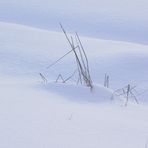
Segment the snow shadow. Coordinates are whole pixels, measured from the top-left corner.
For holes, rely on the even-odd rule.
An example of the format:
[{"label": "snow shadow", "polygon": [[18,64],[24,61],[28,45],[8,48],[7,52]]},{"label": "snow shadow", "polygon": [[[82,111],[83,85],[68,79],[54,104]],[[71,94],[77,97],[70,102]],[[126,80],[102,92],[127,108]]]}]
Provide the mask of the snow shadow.
[{"label": "snow shadow", "polygon": [[96,102],[100,103],[107,102],[111,102],[112,91],[102,86],[95,85],[92,91],[87,87],[79,85],[74,84],[56,83],[47,83],[49,84],[41,85],[40,84],[40,88],[46,91],[48,91],[55,94],[59,95],[64,98],[75,102],[84,103],[90,102],[91,103],[96,103]]}]

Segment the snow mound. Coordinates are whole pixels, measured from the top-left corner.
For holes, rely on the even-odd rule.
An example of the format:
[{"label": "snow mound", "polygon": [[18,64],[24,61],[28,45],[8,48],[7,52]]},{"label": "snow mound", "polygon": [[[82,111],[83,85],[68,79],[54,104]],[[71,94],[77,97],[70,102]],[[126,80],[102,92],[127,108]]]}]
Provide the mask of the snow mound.
[{"label": "snow mound", "polygon": [[71,101],[73,101],[79,103],[99,103],[110,102],[111,104],[111,99],[113,92],[112,90],[104,87],[100,85],[93,85],[93,89],[91,91],[88,87],[80,85],[73,84],[57,83],[49,83],[42,86],[40,87],[46,90],[61,96]]},{"label": "snow mound", "polygon": [[[0,73],[4,75],[10,75],[16,77],[20,76],[29,77],[40,79],[39,73],[41,73],[49,80],[55,80],[58,75],[62,74],[63,77],[67,77],[75,71],[77,66],[75,62],[75,58],[73,54],[69,55],[55,66],[50,69],[46,69],[50,64],[62,56],[70,50],[69,44],[67,42],[63,33],[48,31],[15,24],[0,22],[0,60]],[[104,78],[104,74],[107,73],[110,77],[110,87],[115,90],[123,87],[130,83],[139,87],[139,94],[148,88],[147,81],[148,83],[148,73],[146,68],[144,68],[148,66],[148,46],[123,42],[114,41],[97,39],[89,38],[85,37],[81,37],[81,39],[88,57],[89,61],[91,75],[94,83],[103,84]],[[146,100],[146,96],[142,97]]]},{"label": "snow mound", "polygon": [[94,90],[92,92],[86,87],[78,85],[72,84],[69,82],[65,84],[55,83],[48,83],[44,86],[37,82],[41,81],[38,72],[42,72],[48,80],[48,82],[55,80],[56,76],[60,73],[65,77],[69,75],[75,68],[75,63],[73,63],[73,55],[70,56],[57,66],[47,70],[46,67],[52,62],[61,56],[66,52],[69,51],[69,47],[62,33],[50,32],[27,27],[14,24],[0,23],[0,110],[0,147],[3,148],[44,148],[99,148],[97,147],[104,148],[135,148],[144,147],[148,136],[148,117],[147,119],[148,110],[147,105],[136,105],[130,104],[126,107],[122,107],[111,101],[112,90],[103,87],[103,86],[95,84],[98,83],[102,84],[104,79],[104,72],[110,74],[110,89],[113,86],[119,87],[130,81],[140,81],[144,79],[142,86],[146,89],[147,70],[148,47],[140,45],[121,42],[100,40],[98,39],[82,38],[90,63],[92,77],[94,82]]}]

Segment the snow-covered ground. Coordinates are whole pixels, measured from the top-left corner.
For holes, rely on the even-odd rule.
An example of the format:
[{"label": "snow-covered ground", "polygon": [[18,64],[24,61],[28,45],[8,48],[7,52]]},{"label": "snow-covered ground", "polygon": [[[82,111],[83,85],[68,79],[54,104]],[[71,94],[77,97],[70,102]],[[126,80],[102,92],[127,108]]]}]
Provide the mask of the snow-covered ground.
[{"label": "snow-covered ground", "polygon": [[76,30],[80,32],[83,35],[102,38],[106,39],[119,40],[129,41],[143,43],[148,44],[148,1],[146,0],[86,0],[70,0],[12,0],[0,0],[0,21],[19,23],[20,24],[25,24],[30,26],[37,27],[50,30],[58,30],[58,23],[60,22],[66,25],[66,26],[69,31]]},{"label": "snow-covered ground", "polygon": [[[115,100],[111,100],[112,92],[117,89],[129,84],[136,85],[139,92],[140,93],[148,89],[147,80],[148,82],[148,74],[147,70],[148,62],[148,46],[123,42],[101,40],[91,38],[81,37],[84,46],[89,60],[92,77],[95,86],[92,92],[86,87],[74,84],[74,80],[70,81],[65,84],[61,83],[53,83],[58,75],[61,74],[66,78],[76,69],[73,53],[68,56],[55,66],[50,69],[46,68],[54,61],[70,50],[70,48],[63,34],[63,33],[47,31],[19,25],[1,22],[0,25],[0,108],[0,147],[5,148],[15,147],[16,148],[65,148],[116,148],[144,148],[148,140],[148,121],[147,92],[137,97],[141,105],[138,105],[131,99],[127,107],[124,106],[124,101],[117,97]],[[102,87],[105,73],[110,74],[110,89]],[[38,73],[42,73],[48,79],[48,83],[44,84]]]}]

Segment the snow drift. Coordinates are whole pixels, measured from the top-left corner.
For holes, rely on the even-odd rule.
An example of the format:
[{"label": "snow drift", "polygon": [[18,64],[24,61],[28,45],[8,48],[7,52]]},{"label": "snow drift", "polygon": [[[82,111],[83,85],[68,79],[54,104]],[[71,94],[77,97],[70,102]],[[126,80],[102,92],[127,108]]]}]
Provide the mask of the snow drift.
[{"label": "snow drift", "polygon": [[[66,78],[76,67],[73,54],[68,56],[54,67],[47,69],[46,67],[69,50],[69,47],[62,33],[46,31],[19,25],[0,22],[0,27],[0,112],[0,147],[7,148],[13,147],[18,148],[44,148],[59,148],[99,148],[97,147],[105,148],[110,147],[114,148],[118,147],[123,148],[137,148],[145,146],[148,136],[148,120],[147,116],[148,110],[146,104],[141,105],[142,99],[148,100],[146,96],[140,98],[140,105],[133,103],[129,103],[127,107],[120,106],[124,103],[117,100],[111,101],[110,98],[114,89],[119,88],[129,83],[136,83],[139,88],[147,89],[147,68],[148,47],[142,45],[113,41],[108,41],[83,37],[81,39],[83,43],[90,62],[91,72],[95,86],[92,94],[87,87],[71,84],[75,81],[70,81],[66,84],[60,83],[53,83],[60,72]],[[105,72],[109,74],[111,78],[110,83],[110,90],[102,86]],[[42,80],[39,75],[40,71],[44,74],[48,80],[48,84],[42,84]]]}]

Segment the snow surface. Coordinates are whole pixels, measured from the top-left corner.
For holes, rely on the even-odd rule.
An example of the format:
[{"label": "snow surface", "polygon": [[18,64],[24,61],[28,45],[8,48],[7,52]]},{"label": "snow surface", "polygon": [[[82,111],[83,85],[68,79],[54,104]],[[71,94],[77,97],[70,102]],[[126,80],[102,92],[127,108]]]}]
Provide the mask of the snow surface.
[{"label": "snow surface", "polygon": [[[148,46],[123,42],[99,40],[91,38],[81,37],[83,43],[90,62],[90,66],[95,88],[91,93],[89,89],[83,86],[73,84],[74,80],[65,84],[61,83],[53,83],[60,72],[66,78],[75,70],[76,66],[74,60],[73,54],[69,55],[60,63],[48,70],[47,66],[60,57],[70,49],[62,33],[47,31],[19,25],[1,22],[0,25],[0,111],[0,147],[5,148],[15,147],[16,148],[65,148],[116,148],[144,148],[148,140],[148,121],[147,92],[138,97],[140,105],[135,104],[133,100],[130,101],[127,107],[123,106],[124,100],[117,98],[111,101],[112,91],[130,83],[137,85],[139,93],[147,89],[148,71],[147,73]],[[105,72],[110,75],[110,89],[107,89],[102,86]],[[48,80],[47,84],[43,83],[39,75],[40,72],[44,74]]]},{"label": "snow surface", "polygon": [[95,37],[94,36],[106,39],[120,40],[136,42],[148,44],[148,1],[146,0],[86,0],[55,0],[53,1],[49,0],[0,0],[0,21],[11,22],[25,24],[50,30],[58,30],[58,23],[61,22],[66,25],[69,31],[76,30],[84,35]]}]

